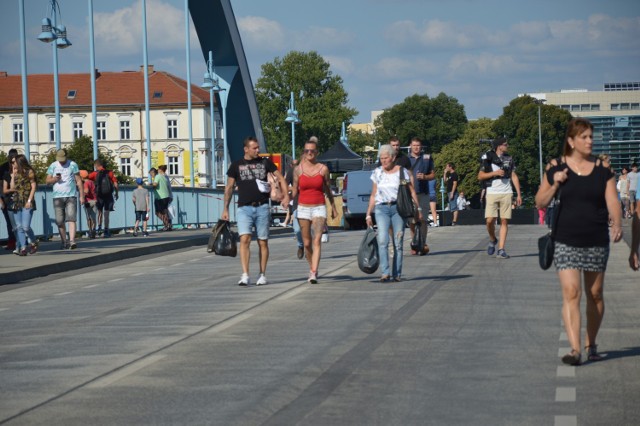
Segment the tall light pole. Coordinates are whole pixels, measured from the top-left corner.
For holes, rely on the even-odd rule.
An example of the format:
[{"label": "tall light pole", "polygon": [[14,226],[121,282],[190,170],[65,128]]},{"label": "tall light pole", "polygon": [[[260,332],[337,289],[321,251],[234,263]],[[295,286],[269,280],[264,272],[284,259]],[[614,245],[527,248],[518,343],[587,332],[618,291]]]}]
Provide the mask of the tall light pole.
[{"label": "tall light pole", "polygon": [[542,145],[541,122],[541,106],[547,101],[544,99],[536,99],[536,103],[538,106],[538,114],[539,148],[539,168],[540,180],[540,184],[542,184],[543,176],[543,170],[542,149]]},{"label": "tall light pole", "polygon": [[284,121],[291,124],[292,132],[292,159],[295,160],[295,124],[302,123],[298,116],[298,112],[295,108],[294,98],[294,94],[292,90],[290,97],[289,107],[287,111],[287,117]]},{"label": "tall light pole", "polygon": [[148,57],[147,44],[148,46],[147,33],[146,6],[146,0],[142,0],[141,7],[142,5],[142,21],[143,29],[142,33],[143,39],[143,64],[144,68],[143,73],[145,104],[146,147],[147,151],[147,173],[149,177],[149,183],[151,183],[151,179],[150,172],[152,163],[151,162],[151,158],[152,152],[150,130],[151,132],[150,117],[149,84],[148,77]]},{"label": "tall light pole", "polygon": [[28,91],[26,53],[25,19],[24,10],[24,0],[18,0],[19,11],[20,29],[21,59],[22,90],[23,112],[23,138],[25,155],[28,160],[31,161],[30,154],[29,124],[28,109]]},{"label": "tall light pole", "polygon": [[95,57],[94,34],[93,9],[93,0],[88,0],[89,24],[90,40],[90,71],[91,91],[92,113],[93,139],[93,159],[98,160],[98,144],[97,121],[97,112],[96,89],[96,78]]},{"label": "tall light pole", "polygon": [[187,80],[188,112],[188,134],[189,140],[190,162],[190,173],[191,187],[195,186],[194,158],[193,143],[192,120],[191,72],[190,55],[190,34],[189,29],[190,27],[189,22],[190,16],[188,6],[189,0],[184,0],[185,28],[186,50]]},{"label": "tall light pole", "polygon": [[211,177],[212,187],[214,190],[217,186],[217,162],[215,144],[215,126],[214,93],[218,93],[224,90],[220,88],[218,76],[215,73],[212,51],[209,51],[209,58],[207,62],[207,71],[204,75],[204,81],[201,87],[206,90],[210,90],[210,103],[211,137],[212,170]]},{"label": "tall light pole", "polygon": [[54,85],[54,105],[56,126],[55,130],[56,140],[56,149],[61,149],[60,114],[58,76],[58,58],[57,49],[63,49],[73,45],[67,38],[66,26],[57,24],[57,18],[60,16],[58,0],[50,0],[50,14],[51,18],[44,18],[42,21],[42,31],[38,39],[46,43],[52,43],[53,59]]}]

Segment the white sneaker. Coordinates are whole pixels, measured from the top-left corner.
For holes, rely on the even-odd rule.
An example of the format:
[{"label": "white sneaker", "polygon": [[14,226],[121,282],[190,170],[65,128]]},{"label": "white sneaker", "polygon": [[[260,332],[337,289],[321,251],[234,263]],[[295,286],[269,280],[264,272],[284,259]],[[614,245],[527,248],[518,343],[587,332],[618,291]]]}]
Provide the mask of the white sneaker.
[{"label": "white sneaker", "polygon": [[260,274],[256,282],[257,287],[258,286],[263,285],[267,285],[268,283],[266,276],[264,274]]},{"label": "white sneaker", "polygon": [[250,284],[250,278],[248,274],[243,273],[238,283],[239,286],[249,286]]},{"label": "white sneaker", "polygon": [[311,271],[310,270],[309,275],[308,282],[311,284],[317,284],[318,282],[317,278],[317,274],[315,272]]}]

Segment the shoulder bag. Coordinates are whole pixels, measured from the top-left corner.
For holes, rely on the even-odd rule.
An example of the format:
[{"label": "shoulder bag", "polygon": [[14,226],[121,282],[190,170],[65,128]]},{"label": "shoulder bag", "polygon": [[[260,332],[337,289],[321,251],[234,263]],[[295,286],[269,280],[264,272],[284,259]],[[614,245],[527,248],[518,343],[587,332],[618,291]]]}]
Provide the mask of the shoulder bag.
[{"label": "shoulder bag", "polygon": [[410,190],[409,183],[404,177],[405,176],[404,171],[405,170],[401,165],[400,169],[399,184],[397,198],[397,210],[401,217],[405,218],[415,217],[415,207],[412,199]]},{"label": "shoulder bag", "polygon": [[561,205],[560,194],[561,196],[561,190],[560,188],[554,198],[554,205],[551,216],[551,231],[538,239],[538,250],[539,248],[538,258],[540,267],[544,270],[548,270],[553,261],[555,246],[555,237]]}]

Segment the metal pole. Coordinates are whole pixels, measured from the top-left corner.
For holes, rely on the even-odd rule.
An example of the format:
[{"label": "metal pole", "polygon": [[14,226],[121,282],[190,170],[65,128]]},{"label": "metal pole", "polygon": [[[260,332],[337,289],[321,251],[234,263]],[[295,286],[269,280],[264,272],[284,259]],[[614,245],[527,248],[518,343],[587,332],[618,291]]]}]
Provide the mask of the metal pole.
[{"label": "metal pole", "polygon": [[89,16],[90,46],[90,66],[91,88],[92,114],[93,136],[93,159],[98,160],[98,144],[97,121],[96,85],[95,53],[94,38],[93,6],[93,0],[88,0]]},{"label": "metal pole", "polygon": [[219,92],[219,96],[222,106],[223,135],[223,146],[224,150],[223,155],[224,155],[223,162],[223,170],[224,180],[225,186],[227,183],[227,173],[228,167],[228,148],[226,132],[226,123],[227,125],[226,116],[226,107],[227,103],[228,89]]},{"label": "metal pole", "polygon": [[538,104],[538,119],[539,141],[539,166],[540,180],[540,184],[542,184],[543,176],[542,150],[541,126],[541,104]]},{"label": "metal pole", "polygon": [[[213,87],[210,90],[210,110],[211,132],[211,143],[212,165],[212,171],[211,176],[212,188],[215,189],[217,188],[217,162],[215,144],[215,127],[214,92]],[[210,77],[213,78],[213,72],[212,68],[213,62],[213,55],[212,51],[209,51],[209,58],[207,66],[207,69]]]},{"label": "metal pole", "polygon": [[[149,88],[148,75],[148,64],[147,41],[147,31],[146,8],[146,0],[142,0],[143,35],[143,47],[144,81],[145,103],[145,108],[146,118],[145,122],[146,128],[146,138],[147,160],[147,174],[150,174],[151,164],[151,142],[150,133],[151,129],[150,122]],[[149,175],[149,182],[151,179]]]},{"label": "metal pole", "polygon": [[[296,159],[295,154],[295,119],[291,121],[292,133],[292,159],[294,160]],[[292,92],[291,90],[290,107],[291,111],[295,111],[294,96],[293,90]]]},{"label": "metal pole", "polygon": [[29,122],[28,109],[28,85],[26,55],[25,17],[24,12],[24,0],[18,0],[19,11],[20,29],[21,64],[22,84],[23,119],[23,138],[25,155],[28,160],[31,161],[30,154]]},{"label": "metal pole", "polygon": [[191,77],[190,54],[190,37],[189,30],[190,26],[189,21],[190,18],[188,4],[190,0],[184,0],[185,16],[185,28],[186,50],[187,80],[187,92],[188,98],[187,102],[188,108],[188,131],[189,141],[190,163],[189,162],[191,187],[195,187],[194,159],[193,144],[192,121],[192,110],[191,87]]},{"label": "metal pole", "polygon": [[[55,40],[52,42],[53,56],[54,87],[54,108],[56,127],[55,131],[56,139],[56,150],[61,149],[61,134],[60,123],[61,119],[60,114],[59,93],[58,74],[58,61],[57,44]],[[57,32],[57,22],[56,17],[57,13],[57,5],[56,0],[52,0],[51,4],[52,6],[52,24],[53,31]]]}]

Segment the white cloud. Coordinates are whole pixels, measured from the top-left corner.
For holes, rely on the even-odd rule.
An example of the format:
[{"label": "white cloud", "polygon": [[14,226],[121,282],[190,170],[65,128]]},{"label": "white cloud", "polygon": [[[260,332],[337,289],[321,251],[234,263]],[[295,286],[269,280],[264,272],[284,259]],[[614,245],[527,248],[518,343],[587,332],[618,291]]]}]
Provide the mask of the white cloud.
[{"label": "white cloud", "polygon": [[335,50],[342,50],[350,48],[355,40],[355,35],[350,32],[330,27],[312,27],[300,34],[296,35],[297,40],[295,44],[297,49],[307,51],[312,50],[316,51],[332,49]]},{"label": "white cloud", "polygon": [[342,77],[350,75],[355,72],[356,68],[353,62],[350,58],[338,56],[323,56],[324,59],[330,64],[332,72],[341,76]]},{"label": "white cloud", "polygon": [[279,51],[285,47],[287,37],[284,29],[278,22],[261,17],[252,16],[248,16],[237,19],[237,21],[243,44],[250,48],[270,51],[274,52]]},{"label": "white cloud", "polygon": [[449,63],[449,68],[453,73],[463,75],[475,75],[482,74],[503,75],[523,71],[527,69],[527,65],[517,61],[515,58],[509,55],[498,55],[485,52],[478,54],[459,54],[452,57]]}]

